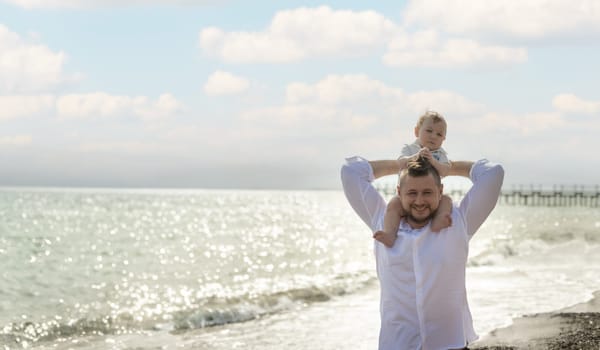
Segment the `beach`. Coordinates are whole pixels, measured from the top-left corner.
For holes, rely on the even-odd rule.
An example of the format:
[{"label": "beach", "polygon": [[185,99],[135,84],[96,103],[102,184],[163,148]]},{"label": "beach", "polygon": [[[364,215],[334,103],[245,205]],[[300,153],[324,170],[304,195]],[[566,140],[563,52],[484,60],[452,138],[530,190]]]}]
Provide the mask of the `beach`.
[{"label": "beach", "polygon": [[482,350],[503,349],[564,349],[596,350],[600,348],[600,292],[596,292],[592,300],[553,312],[528,315],[515,319],[512,325],[492,331],[482,339],[475,343],[469,348]]}]

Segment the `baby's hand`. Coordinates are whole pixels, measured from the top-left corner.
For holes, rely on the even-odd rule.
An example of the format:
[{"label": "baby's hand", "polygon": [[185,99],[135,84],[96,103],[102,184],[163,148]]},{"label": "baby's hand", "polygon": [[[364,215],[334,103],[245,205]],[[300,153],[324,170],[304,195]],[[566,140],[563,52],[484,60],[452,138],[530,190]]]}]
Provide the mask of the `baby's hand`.
[{"label": "baby's hand", "polygon": [[396,239],[396,234],[387,233],[383,231],[377,231],[373,234],[373,238],[378,241],[384,244],[384,245],[388,247],[392,247],[393,246]]},{"label": "baby's hand", "polygon": [[431,151],[426,147],[422,148],[421,148],[417,155],[426,159],[431,162],[433,158]]}]

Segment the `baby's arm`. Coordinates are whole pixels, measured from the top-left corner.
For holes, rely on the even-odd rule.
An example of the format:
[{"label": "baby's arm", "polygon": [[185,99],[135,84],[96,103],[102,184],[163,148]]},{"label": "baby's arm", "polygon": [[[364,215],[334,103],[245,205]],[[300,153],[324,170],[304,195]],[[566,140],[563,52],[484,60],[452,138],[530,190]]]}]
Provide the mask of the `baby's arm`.
[{"label": "baby's arm", "polygon": [[431,229],[433,232],[437,232],[452,225],[452,206],[453,208],[452,199],[447,195],[443,195],[440,201],[440,203],[431,223]]},{"label": "baby's arm", "polygon": [[398,230],[402,219],[405,215],[401,202],[400,197],[394,196],[389,202],[387,206],[386,211],[384,218],[384,223],[382,231],[377,231],[373,234],[373,238],[383,243],[388,247],[392,247],[396,239]]}]

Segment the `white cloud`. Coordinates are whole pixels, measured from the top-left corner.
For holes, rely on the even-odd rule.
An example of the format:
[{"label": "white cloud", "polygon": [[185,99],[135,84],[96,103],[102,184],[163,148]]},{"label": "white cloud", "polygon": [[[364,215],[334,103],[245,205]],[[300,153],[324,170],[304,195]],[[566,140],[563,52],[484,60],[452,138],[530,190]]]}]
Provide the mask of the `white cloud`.
[{"label": "white cloud", "polygon": [[419,66],[450,67],[476,65],[499,65],[521,63],[527,61],[527,52],[525,48],[512,47],[480,43],[470,38],[455,38],[441,37],[436,30],[430,29],[407,33],[404,28],[374,11],[333,10],[325,5],[317,8],[301,8],[278,12],[264,31],[254,32],[226,32],[219,28],[209,26],[200,32],[200,47],[207,53],[231,63],[287,63],[315,57],[343,55],[349,56],[378,54],[388,48],[382,60],[389,66]]},{"label": "white cloud", "polygon": [[400,88],[391,86],[362,74],[354,75],[330,75],[313,84],[293,83],[288,85],[285,102],[281,105],[255,109],[242,114],[242,119],[252,125],[275,130],[280,135],[295,135],[302,133],[313,135],[326,135],[333,139],[359,136],[379,130],[386,134],[402,132],[410,134],[419,115],[428,109],[435,109],[448,116],[459,115],[472,115],[481,112],[483,107],[458,94],[445,90],[406,92]]},{"label": "white cloud", "polygon": [[515,48],[496,45],[485,45],[471,39],[440,39],[436,31],[428,30],[408,35],[400,36],[391,41],[388,47],[388,51],[383,58],[384,63],[391,66],[451,67],[476,65],[505,64],[524,63],[527,59],[527,50],[523,48]]},{"label": "white cloud", "polygon": [[164,94],[160,96],[158,100],[154,101],[144,96],[135,96],[137,97],[111,95],[103,92],[83,94],[72,94],[61,96],[57,99],[56,107],[58,117],[62,119],[80,119],[131,116],[135,116],[145,119],[153,119],[166,118],[177,113],[182,109],[182,105],[170,94]]},{"label": "white cloud", "polygon": [[1,136],[0,139],[0,147],[9,146],[26,146],[31,144],[32,140],[32,136],[30,135],[16,135],[12,136]]},{"label": "white cloud", "polygon": [[174,96],[168,93],[160,95],[158,99],[153,100],[145,96],[117,96],[102,92],[84,94],[70,94],[58,96],[48,95],[14,95],[0,96],[0,121],[42,115],[49,117],[57,116],[61,119],[86,119],[113,118],[133,116],[149,121],[167,118],[182,112],[184,107]]},{"label": "white cloud", "polygon": [[240,77],[228,72],[221,71],[219,70],[210,75],[204,86],[204,90],[206,94],[211,96],[222,95],[227,95],[238,94],[247,90],[250,84],[248,79]]},{"label": "white cloud", "polygon": [[361,74],[349,75],[330,75],[314,84],[298,83],[289,84],[286,90],[286,101],[290,104],[304,103],[309,104],[330,104],[339,105],[344,103],[362,101],[376,99],[395,99],[400,98],[403,94],[402,90],[397,88],[389,87],[380,81],[369,78],[367,75]]},{"label": "white cloud", "polygon": [[200,47],[208,53],[219,57],[225,61],[238,63],[257,62],[272,63],[297,61],[308,57],[347,54],[368,53],[372,49],[383,46],[388,39],[398,30],[394,23],[383,16],[373,11],[356,12],[348,10],[333,10],[325,5],[317,8],[300,8],[292,10],[281,11],[276,14],[266,30],[259,32],[225,32],[218,28],[212,27],[203,29],[199,35]]},{"label": "white cloud", "polygon": [[0,121],[15,119],[41,114],[50,114],[54,111],[55,100],[54,96],[48,95],[31,96],[23,95],[11,95],[7,96],[0,96]]},{"label": "white cloud", "polygon": [[556,112],[540,112],[519,114],[507,113],[489,112],[474,122],[469,123],[471,131],[487,133],[500,133],[508,131],[517,133],[523,136],[535,134],[542,135],[539,133],[549,130],[559,130],[564,127],[567,123],[561,114]]},{"label": "white cloud", "polygon": [[62,52],[54,52],[47,47],[39,44],[29,42],[10,30],[6,27],[0,24],[0,92],[9,93],[37,92],[47,90],[74,78],[66,76],[62,70],[67,58],[66,54]]},{"label": "white cloud", "polygon": [[403,110],[416,113],[422,112],[428,109],[434,109],[451,113],[475,113],[480,110],[481,106],[455,93],[448,91],[427,91],[407,93],[400,88],[387,85],[381,81],[373,79],[363,74],[354,75],[330,75],[314,84],[296,83],[290,84],[287,89],[286,104],[331,105],[356,107],[360,106],[367,109],[386,107],[390,110]]},{"label": "white cloud", "polygon": [[59,117],[67,119],[77,118],[106,117],[129,113],[132,109],[135,103],[135,99],[127,96],[115,96],[101,92],[96,93],[82,94],[74,94],[64,95],[58,98],[57,105],[57,112]]},{"label": "white cloud", "polygon": [[523,113],[505,112],[489,110],[481,116],[449,122],[449,134],[444,145],[451,157],[462,159],[476,159],[484,157],[505,164],[507,171],[506,183],[519,183],[550,184],[562,181],[584,181],[595,182],[594,175],[600,164],[594,157],[590,157],[589,149],[597,149],[600,145],[596,136],[600,130],[600,121],[585,119],[570,119],[557,110]]},{"label": "white cloud", "polygon": [[406,99],[406,105],[411,106],[412,111],[419,113],[421,113],[429,109],[437,111],[451,119],[453,115],[457,116],[474,115],[481,113],[485,110],[485,106],[464,96],[448,90],[432,90],[430,91],[420,91],[407,94]]},{"label": "white cloud", "polygon": [[555,96],[552,102],[554,107],[558,110],[565,113],[574,113],[591,114],[595,114],[600,112],[600,102],[596,101],[588,101],[578,97],[572,94],[561,94],[556,96]]},{"label": "white cloud", "polygon": [[154,120],[165,119],[182,112],[184,109],[183,104],[176,99],[173,95],[167,93],[159,96],[158,100],[154,102],[147,97],[137,98],[135,100],[134,113],[142,118],[146,120]]},{"label": "white cloud", "polygon": [[494,0],[481,1],[465,0],[411,0],[404,13],[404,24],[408,26],[419,26],[427,28],[436,28],[449,33],[469,34],[474,36],[499,35],[525,39],[537,39],[557,35],[586,35],[590,33],[600,34],[600,4],[595,0],[522,0],[516,1]]}]

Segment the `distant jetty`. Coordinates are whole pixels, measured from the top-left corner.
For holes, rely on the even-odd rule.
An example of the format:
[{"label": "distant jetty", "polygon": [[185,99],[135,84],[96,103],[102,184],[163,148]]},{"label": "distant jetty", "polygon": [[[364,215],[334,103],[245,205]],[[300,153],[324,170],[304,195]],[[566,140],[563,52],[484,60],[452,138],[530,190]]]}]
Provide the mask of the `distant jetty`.
[{"label": "distant jetty", "polygon": [[510,190],[503,190],[501,196],[501,202],[506,204],[519,205],[546,206],[575,206],[596,207],[600,207],[600,186],[589,187],[573,185],[574,186],[555,186],[549,190],[542,187],[529,186],[529,188],[522,186],[516,187]]},{"label": "distant jetty", "polygon": [[[499,199],[499,203],[509,205],[536,206],[561,207],[579,206],[584,207],[600,207],[600,185],[593,186],[573,185],[569,186],[561,185],[556,185],[549,188],[541,186],[530,186],[513,186],[509,189],[502,189]],[[445,192],[456,200],[462,198],[467,191],[463,189],[452,189]],[[396,190],[394,185],[382,185],[377,188],[388,196],[394,195]]]}]

